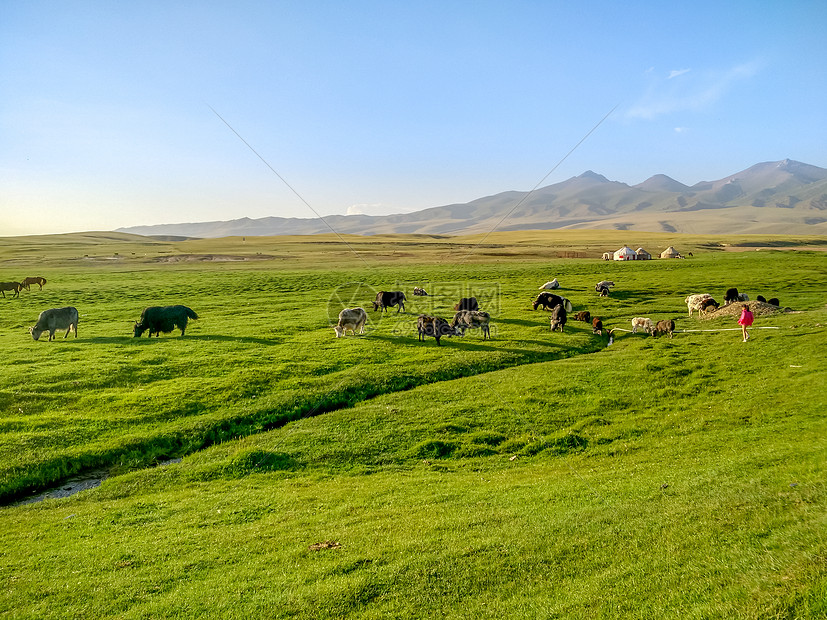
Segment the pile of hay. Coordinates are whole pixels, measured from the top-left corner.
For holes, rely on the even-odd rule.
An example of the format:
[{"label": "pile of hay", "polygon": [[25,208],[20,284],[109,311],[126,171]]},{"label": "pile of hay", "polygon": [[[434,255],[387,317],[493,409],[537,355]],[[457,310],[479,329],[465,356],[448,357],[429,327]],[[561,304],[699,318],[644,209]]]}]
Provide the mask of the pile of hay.
[{"label": "pile of hay", "polygon": [[701,318],[712,319],[726,317],[740,317],[742,307],[745,303],[755,316],[763,316],[772,315],[781,312],[788,311],[789,309],[782,309],[777,306],[758,301],[749,301],[747,302],[734,302],[726,306],[722,306],[717,310],[708,312]]}]

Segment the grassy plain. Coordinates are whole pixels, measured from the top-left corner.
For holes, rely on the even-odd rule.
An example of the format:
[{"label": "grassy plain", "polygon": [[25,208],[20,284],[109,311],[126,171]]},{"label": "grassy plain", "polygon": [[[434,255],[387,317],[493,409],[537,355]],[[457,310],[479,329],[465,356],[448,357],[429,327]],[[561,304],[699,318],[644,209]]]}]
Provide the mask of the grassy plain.
[{"label": "grassy plain", "polygon": [[[765,249],[822,245],[823,239],[651,237],[638,242],[653,252],[673,243],[693,259],[618,264],[559,256],[598,255],[627,241],[618,233],[500,233],[487,239],[347,238],[357,256],[336,238],[158,241],[113,234],[8,239],[0,251],[0,281],[43,274],[47,287],[0,301],[0,339],[4,352],[0,391],[0,493],[8,497],[101,465],[117,473],[99,488],[69,498],[1,509],[0,612],[9,617],[235,618],[446,617],[814,618],[827,616],[827,422],[823,356],[827,273],[824,252]],[[556,276],[577,309],[589,309],[611,327],[628,328],[631,317],[676,318],[679,330],[736,328],[734,321],[687,320],[683,297],[695,291],[721,295],[728,286],[773,298],[797,311],[760,318],[748,344],[734,331],[677,333],[672,340],[617,332],[612,347],[581,323],[569,322],[565,334],[549,333],[547,313],[530,310],[538,286]],[[412,326],[419,310],[448,317],[457,297],[479,295],[497,325],[491,343],[472,332],[461,339],[418,343]],[[371,311],[367,335],[336,340],[329,323],[342,304],[367,306],[373,289],[408,290],[408,313],[380,317]],[[183,302],[200,313],[183,338],[132,339],[130,326],[145,305]],[[82,313],[78,339],[34,343],[25,331],[44,308],[72,304]],[[614,296],[598,298],[593,284],[606,277],[618,283]],[[180,464],[129,471],[163,457],[189,454]],[[435,294],[426,300],[409,294],[416,284]],[[763,251],[728,252],[739,244]]]}]

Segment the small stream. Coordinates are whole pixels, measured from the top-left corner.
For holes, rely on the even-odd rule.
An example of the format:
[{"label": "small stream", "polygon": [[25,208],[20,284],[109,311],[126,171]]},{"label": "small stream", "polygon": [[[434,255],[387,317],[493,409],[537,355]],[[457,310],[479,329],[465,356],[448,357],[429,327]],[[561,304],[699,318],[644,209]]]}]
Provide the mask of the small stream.
[{"label": "small stream", "polygon": [[[49,499],[59,499],[71,496],[82,491],[98,487],[109,477],[108,470],[104,469],[87,470],[82,473],[68,478],[45,490],[19,498],[4,505],[9,507],[37,503]],[[158,461],[156,467],[163,466],[180,462],[181,458]]]}]

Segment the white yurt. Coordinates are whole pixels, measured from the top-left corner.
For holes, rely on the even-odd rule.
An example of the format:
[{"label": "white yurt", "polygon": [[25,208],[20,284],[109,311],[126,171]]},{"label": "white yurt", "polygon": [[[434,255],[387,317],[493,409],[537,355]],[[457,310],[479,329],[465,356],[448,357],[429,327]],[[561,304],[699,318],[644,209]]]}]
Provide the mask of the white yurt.
[{"label": "white yurt", "polygon": [[670,246],[660,254],[660,258],[679,258],[680,256],[679,252],[672,246]]},{"label": "white yurt", "polygon": [[631,260],[635,260],[637,256],[634,250],[627,246],[625,246],[614,252],[613,256],[613,260],[618,261]]}]

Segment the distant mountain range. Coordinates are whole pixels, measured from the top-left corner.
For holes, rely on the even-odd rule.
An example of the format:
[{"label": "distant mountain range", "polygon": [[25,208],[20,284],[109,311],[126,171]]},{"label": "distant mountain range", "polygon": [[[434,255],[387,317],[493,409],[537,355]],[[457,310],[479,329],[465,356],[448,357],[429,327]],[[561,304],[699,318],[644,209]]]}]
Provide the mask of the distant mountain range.
[{"label": "distant mountain range", "polygon": [[127,227],[117,231],[149,236],[177,236],[210,238],[232,236],[306,235],[332,232],[366,235],[395,233],[410,234],[473,234],[499,230],[574,229],[605,229],[704,234],[827,234],[827,169],[790,160],[761,163],[719,180],[687,186],[663,174],[658,174],[635,186],[611,180],[591,171],[531,192],[508,191],[469,202],[430,208],[411,213],[385,216],[351,215],[332,215],[321,218],[245,218],[223,221]]}]

